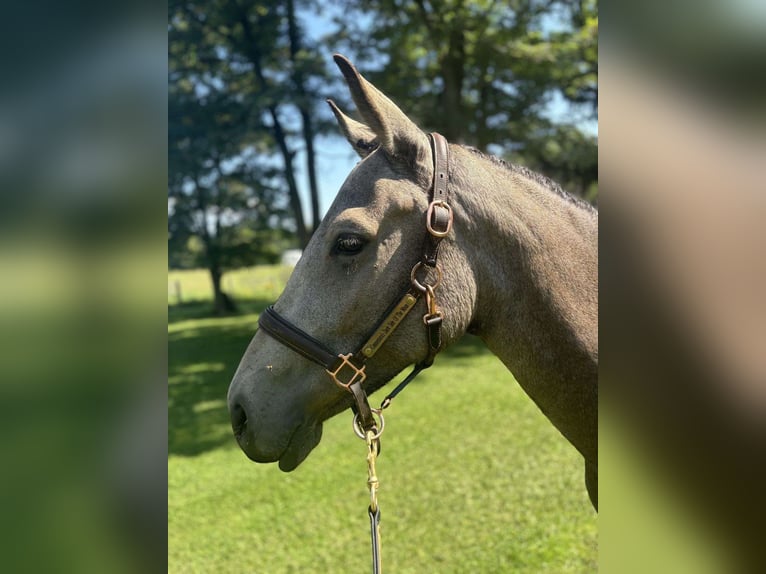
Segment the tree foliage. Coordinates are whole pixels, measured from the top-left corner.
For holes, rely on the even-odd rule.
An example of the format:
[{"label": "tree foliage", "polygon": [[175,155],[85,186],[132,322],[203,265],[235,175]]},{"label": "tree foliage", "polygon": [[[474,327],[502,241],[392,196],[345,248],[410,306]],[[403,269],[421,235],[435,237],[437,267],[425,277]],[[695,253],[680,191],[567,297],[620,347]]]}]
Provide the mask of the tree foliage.
[{"label": "tree foliage", "polygon": [[220,288],[220,279],[226,269],[268,258],[278,244],[285,244],[285,233],[280,231],[285,212],[275,169],[263,164],[258,154],[259,140],[265,136],[246,121],[249,110],[229,94],[219,89],[201,87],[192,83],[182,81],[171,85],[169,92],[169,212],[168,216],[170,261],[178,266],[202,264],[210,270],[218,311],[231,310],[232,303]]},{"label": "tree foliage", "polygon": [[[204,263],[210,270],[219,311],[231,305],[220,289],[220,278],[225,269],[276,257],[288,244],[291,234],[304,246],[319,220],[318,193],[314,146],[315,136],[329,126],[316,120],[315,107],[323,99],[318,89],[326,72],[318,51],[306,38],[296,11],[295,0],[276,1],[238,0],[234,2],[221,1],[173,0],[169,6],[169,241],[171,262],[180,265]],[[311,210],[308,223],[304,218],[304,211],[296,179],[296,152],[303,148],[309,182]]]},{"label": "tree foliage", "polygon": [[[494,0],[345,0],[345,11],[336,18],[341,30],[331,40],[359,56],[360,66],[372,80],[424,126],[442,132],[449,140],[466,143],[543,171],[576,193],[583,195],[596,184],[596,137],[586,135],[577,123],[597,117],[597,41],[598,21],[596,1],[516,0],[501,2]],[[549,117],[548,110],[552,101],[580,116],[563,121]]]}]

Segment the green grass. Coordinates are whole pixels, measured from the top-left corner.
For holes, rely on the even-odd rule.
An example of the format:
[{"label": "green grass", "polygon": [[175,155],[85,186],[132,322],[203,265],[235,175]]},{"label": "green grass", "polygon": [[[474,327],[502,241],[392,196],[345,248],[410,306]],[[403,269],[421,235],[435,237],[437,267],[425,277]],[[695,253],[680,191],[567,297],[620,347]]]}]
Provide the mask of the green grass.
[{"label": "green grass", "polygon": [[[524,394],[501,363],[470,336],[438,357],[435,366],[421,375],[388,409],[379,465],[383,568],[390,573],[459,572],[595,572],[597,556],[597,520],[584,488],[581,458]],[[296,471],[285,475],[274,465],[255,465],[242,454],[231,435],[225,401],[229,381],[255,329],[258,315],[272,295],[263,277],[284,277],[283,269],[273,268],[241,272],[241,285],[261,285],[247,292],[241,315],[218,318],[205,317],[209,303],[169,306],[168,572],[365,572],[370,570],[369,527],[367,507],[365,444],[352,433],[349,411],[325,423],[322,442]],[[182,281],[182,291],[190,293],[204,281],[202,272],[185,272],[169,277],[169,300],[173,280]]]},{"label": "green grass", "polygon": [[[228,272],[222,277],[222,286],[224,290],[241,298],[251,299],[265,297],[271,300],[277,299],[291,271],[289,267],[274,265],[264,265],[256,267],[240,269]],[[179,303],[200,302],[212,300],[212,286],[209,271],[201,269],[193,270],[173,270],[168,273],[168,303],[175,305]]]}]

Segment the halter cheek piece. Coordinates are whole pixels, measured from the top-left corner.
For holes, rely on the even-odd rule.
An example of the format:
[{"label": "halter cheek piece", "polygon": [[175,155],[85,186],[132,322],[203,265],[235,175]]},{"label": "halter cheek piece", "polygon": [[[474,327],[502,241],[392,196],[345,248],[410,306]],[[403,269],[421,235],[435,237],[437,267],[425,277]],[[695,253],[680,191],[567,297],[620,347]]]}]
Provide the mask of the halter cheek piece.
[{"label": "halter cheek piece", "polygon": [[[430,134],[434,158],[434,179],[431,191],[431,199],[426,215],[426,232],[421,260],[413,266],[410,276],[410,287],[389,309],[370,335],[355,351],[346,354],[334,352],[322,343],[278,314],[272,305],[259,317],[259,327],[267,334],[312,362],[322,366],[337,385],[353,394],[355,402],[354,409],[358,417],[361,428],[365,432],[375,427],[375,422],[362,384],[366,377],[365,362],[376,353],[414,307],[421,296],[425,297],[427,310],[423,318],[427,333],[428,349],[427,356],[413,367],[412,371],[383,401],[381,409],[386,408],[397,394],[423,370],[431,366],[441,347],[441,330],[442,316],[436,304],[435,291],[441,279],[441,272],[437,266],[438,249],[443,238],[449,234],[454,219],[448,196],[449,166],[449,148],[445,138],[436,132]],[[431,276],[429,269],[435,270],[435,278],[430,284],[426,279]],[[424,278],[418,279],[425,266]]]}]

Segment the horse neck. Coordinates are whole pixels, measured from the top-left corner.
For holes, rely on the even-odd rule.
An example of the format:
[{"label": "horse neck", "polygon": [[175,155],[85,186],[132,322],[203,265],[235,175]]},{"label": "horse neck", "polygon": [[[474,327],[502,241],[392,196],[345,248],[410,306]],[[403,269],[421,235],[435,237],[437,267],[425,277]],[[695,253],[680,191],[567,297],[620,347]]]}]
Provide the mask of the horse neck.
[{"label": "horse neck", "polygon": [[481,337],[492,351],[502,360],[525,390],[552,421],[588,459],[595,456],[595,425],[593,420],[582,421],[595,415],[598,355],[597,344],[597,215],[547,188],[530,174],[510,169],[459,147],[453,154],[456,160],[456,221],[465,222],[458,242],[463,242],[463,252],[471,254],[468,264],[476,284],[476,301],[470,330]]}]

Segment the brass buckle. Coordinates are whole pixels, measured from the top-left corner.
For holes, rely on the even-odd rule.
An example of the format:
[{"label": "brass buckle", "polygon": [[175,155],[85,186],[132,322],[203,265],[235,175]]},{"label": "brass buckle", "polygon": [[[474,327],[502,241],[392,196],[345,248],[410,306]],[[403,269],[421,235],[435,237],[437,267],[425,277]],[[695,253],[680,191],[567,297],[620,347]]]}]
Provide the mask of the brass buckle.
[{"label": "brass buckle", "polygon": [[[365,365],[362,366],[361,369],[356,367],[350,360],[353,355],[354,354],[350,353],[345,355],[339,353],[338,357],[342,359],[342,363],[333,371],[326,369],[326,371],[332,378],[336,385],[350,392],[350,386],[356,382],[363,383],[366,378]],[[338,376],[342,369],[347,366],[353,370],[353,375],[347,384],[343,382],[338,378]]]},{"label": "brass buckle", "polygon": [[[453,222],[453,212],[451,206],[443,200],[435,200],[430,203],[426,217],[426,226],[429,233],[433,236],[438,238],[442,238],[448,235],[451,229]],[[434,229],[431,223],[434,209],[437,206],[447,209],[448,213],[448,221],[445,230],[442,231]]]}]

